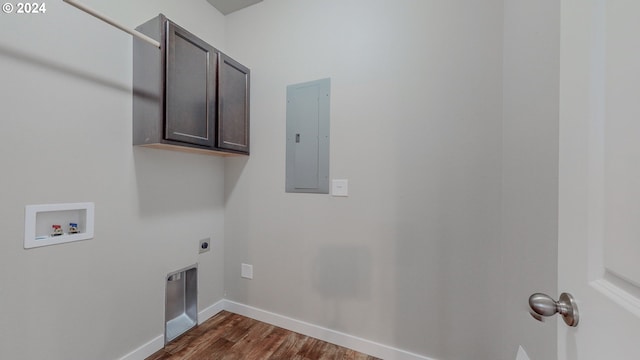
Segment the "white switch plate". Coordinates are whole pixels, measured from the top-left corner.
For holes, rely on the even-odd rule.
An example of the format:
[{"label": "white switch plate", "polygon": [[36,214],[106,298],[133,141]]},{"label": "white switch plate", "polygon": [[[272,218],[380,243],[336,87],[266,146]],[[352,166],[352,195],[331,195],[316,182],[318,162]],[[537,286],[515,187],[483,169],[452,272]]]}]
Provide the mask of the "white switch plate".
[{"label": "white switch plate", "polygon": [[244,278],[249,279],[253,279],[253,266],[249,264],[242,263],[241,266],[241,277]]},{"label": "white switch plate", "polygon": [[332,196],[340,196],[344,197],[348,196],[348,179],[333,179],[332,182]]}]

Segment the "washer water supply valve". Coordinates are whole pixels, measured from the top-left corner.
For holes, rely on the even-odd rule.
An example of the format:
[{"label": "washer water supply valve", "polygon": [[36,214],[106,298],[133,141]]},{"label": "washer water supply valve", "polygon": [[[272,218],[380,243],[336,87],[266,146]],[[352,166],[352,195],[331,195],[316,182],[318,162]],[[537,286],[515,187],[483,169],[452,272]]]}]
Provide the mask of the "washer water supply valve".
[{"label": "washer water supply valve", "polygon": [[51,236],[58,236],[63,235],[63,231],[61,226],[56,224],[54,224],[53,226],[52,224],[53,231],[51,234]]},{"label": "washer water supply valve", "polygon": [[77,223],[75,223],[71,222],[70,224],[69,222],[69,229],[68,233],[71,234],[75,234],[79,233],[78,227]]}]

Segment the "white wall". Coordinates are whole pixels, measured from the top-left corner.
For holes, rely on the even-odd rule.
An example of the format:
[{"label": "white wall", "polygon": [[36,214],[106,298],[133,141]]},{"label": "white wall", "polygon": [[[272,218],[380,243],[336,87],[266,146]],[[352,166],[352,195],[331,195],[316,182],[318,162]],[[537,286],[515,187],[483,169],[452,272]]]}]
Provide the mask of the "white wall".
[{"label": "white wall", "polygon": [[[437,359],[498,359],[501,345],[502,288],[500,237],[503,1],[413,1],[268,0],[227,17],[227,44],[230,54],[252,69],[252,154],[249,159],[226,159],[225,286],[226,298]],[[331,77],[331,178],[349,178],[349,198],[285,193],[285,85]],[[240,279],[240,262],[254,264],[254,280]]]},{"label": "white wall", "polygon": [[[223,298],[223,160],[219,158],[132,147],[131,89],[132,63],[131,37],[59,1],[46,1],[46,14],[32,15],[0,14],[0,105],[2,120],[0,195],[0,319],[0,358],[21,360],[42,359],[116,359],[163,333],[165,274],[199,261],[200,310]],[[95,239],[87,241],[27,250],[23,249],[24,206],[30,204],[76,202],[95,201],[96,211]],[[204,1],[110,1],[84,0],[86,4],[133,27],[163,12],[210,43],[224,47],[224,17]],[[199,256],[197,250],[198,239],[212,237],[213,250]]]}]

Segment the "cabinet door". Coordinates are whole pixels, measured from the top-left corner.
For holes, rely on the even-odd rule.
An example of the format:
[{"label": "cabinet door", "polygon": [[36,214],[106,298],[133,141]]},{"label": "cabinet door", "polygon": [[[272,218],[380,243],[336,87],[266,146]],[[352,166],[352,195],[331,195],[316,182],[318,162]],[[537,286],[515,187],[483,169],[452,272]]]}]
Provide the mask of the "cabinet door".
[{"label": "cabinet door", "polygon": [[165,130],[164,139],[210,147],[215,147],[216,85],[216,68],[217,58],[215,50],[208,44],[171,22],[167,20],[166,87]]},{"label": "cabinet door", "polygon": [[220,53],[219,66],[219,84],[218,91],[219,95],[218,104],[219,108],[218,129],[218,139],[217,148],[237,151],[245,153],[249,153],[249,106],[250,70],[227,56],[227,55]]}]

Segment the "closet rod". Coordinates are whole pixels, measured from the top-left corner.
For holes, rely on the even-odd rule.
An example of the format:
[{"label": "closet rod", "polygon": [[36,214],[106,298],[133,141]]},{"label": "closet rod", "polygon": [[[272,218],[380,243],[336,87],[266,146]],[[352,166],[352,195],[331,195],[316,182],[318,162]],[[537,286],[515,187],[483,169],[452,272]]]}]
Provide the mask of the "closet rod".
[{"label": "closet rod", "polygon": [[113,20],[73,0],[62,0],[65,2],[107,23],[140,39],[147,42],[155,47],[160,48],[161,44],[157,41],[144,34],[120,24]]}]

